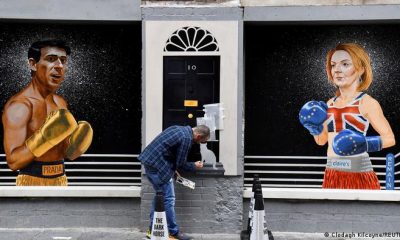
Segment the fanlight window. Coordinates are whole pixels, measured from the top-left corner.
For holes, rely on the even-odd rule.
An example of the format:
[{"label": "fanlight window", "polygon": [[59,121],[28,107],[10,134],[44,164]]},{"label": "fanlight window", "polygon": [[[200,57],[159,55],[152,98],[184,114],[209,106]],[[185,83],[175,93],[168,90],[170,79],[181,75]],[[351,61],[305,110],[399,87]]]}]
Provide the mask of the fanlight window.
[{"label": "fanlight window", "polygon": [[181,51],[188,52],[211,51],[219,51],[218,43],[214,36],[208,31],[199,27],[184,27],[174,32],[167,42],[164,49],[165,52],[172,52]]}]

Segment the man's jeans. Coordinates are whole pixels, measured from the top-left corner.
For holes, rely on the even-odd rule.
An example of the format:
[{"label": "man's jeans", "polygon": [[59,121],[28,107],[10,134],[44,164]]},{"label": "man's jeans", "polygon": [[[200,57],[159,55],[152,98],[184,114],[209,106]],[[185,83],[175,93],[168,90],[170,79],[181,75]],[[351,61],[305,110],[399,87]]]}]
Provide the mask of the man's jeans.
[{"label": "man's jeans", "polygon": [[[175,235],[179,232],[179,228],[176,222],[175,205],[175,196],[173,180],[172,178],[166,183],[161,183],[157,170],[153,168],[144,165],[145,171],[146,171],[146,175],[153,187],[156,192],[162,192],[164,196],[164,204],[169,233],[170,234]],[[154,197],[150,214],[150,230],[152,225],[155,207],[155,199]]]}]

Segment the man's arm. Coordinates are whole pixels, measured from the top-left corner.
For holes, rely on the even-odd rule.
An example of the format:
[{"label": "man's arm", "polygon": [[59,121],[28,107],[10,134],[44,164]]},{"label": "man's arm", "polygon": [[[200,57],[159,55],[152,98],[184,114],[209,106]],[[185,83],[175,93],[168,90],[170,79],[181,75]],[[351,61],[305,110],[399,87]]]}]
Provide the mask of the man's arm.
[{"label": "man's arm", "polygon": [[4,130],[4,146],[6,157],[7,162],[10,169],[15,171],[23,168],[31,163],[35,157],[28,148],[25,143],[27,136],[28,123],[32,113],[31,107],[25,102],[16,101],[12,102],[5,107],[2,119]]},{"label": "man's arm", "polygon": [[178,149],[176,159],[177,168],[183,169],[185,171],[195,171],[195,164],[192,162],[187,162],[187,157],[192,143],[190,138],[183,138],[181,143]]}]

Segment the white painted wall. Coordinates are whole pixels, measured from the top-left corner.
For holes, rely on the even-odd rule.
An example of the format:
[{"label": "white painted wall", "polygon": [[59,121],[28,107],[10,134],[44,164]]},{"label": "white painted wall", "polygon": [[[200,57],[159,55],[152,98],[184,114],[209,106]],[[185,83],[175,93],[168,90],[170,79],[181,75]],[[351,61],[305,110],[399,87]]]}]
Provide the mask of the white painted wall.
[{"label": "white painted wall", "polygon": [[200,7],[209,6],[215,7],[232,6],[239,6],[240,4],[240,0],[212,0],[214,1],[206,0],[180,0],[176,1],[164,0],[142,0],[142,6],[152,6],[150,7],[159,6],[168,6],[166,7],[175,6],[181,7],[194,6],[202,6]]},{"label": "white painted wall", "polygon": [[241,0],[241,5],[244,6],[298,6],[317,5],[321,6],[332,5],[371,5],[376,4],[374,5],[381,4],[400,4],[400,0]]},{"label": "white painted wall", "polygon": [[[183,55],[187,56],[202,55],[220,55],[220,100],[224,105],[225,111],[224,130],[220,130],[220,154],[219,158],[225,169],[225,175],[238,175],[238,166],[237,162],[239,158],[238,133],[240,128],[241,120],[237,118],[238,100],[238,87],[239,31],[239,25],[238,21],[144,21],[144,55],[146,56],[144,60],[144,73],[143,82],[144,94],[143,99],[144,129],[143,136],[145,145],[149,144],[162,130],[163,94],[163,56],[170,55]],[[185,52],[179,53],[163,52],[165,44],[174,31],[187,26],[196,26],[208,30],[216,39],[219,45],[219,52]]]},{"label": "white painted wall", "polygon": [[102,20],[107,21],[111,20],[124,21],[140,21],[141,17],[140,0],[83,0],[70,0],[66,1],[60,0],[0,0],[0,19],[23,19],[46,20]]}]

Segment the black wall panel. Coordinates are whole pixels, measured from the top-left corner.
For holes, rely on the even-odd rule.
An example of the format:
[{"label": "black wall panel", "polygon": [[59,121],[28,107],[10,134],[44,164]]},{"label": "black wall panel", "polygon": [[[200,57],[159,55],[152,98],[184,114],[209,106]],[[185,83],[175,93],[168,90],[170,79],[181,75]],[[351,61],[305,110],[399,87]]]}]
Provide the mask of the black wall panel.
[{"label": "black wall panel", "polygon": [[[326,25],[317,24],[309,25],[303,24],[293,25],[263,25],[250,23],[245,25],[245,155],[292,156],[326,156],[326,146],[322,147],[316,145],[311,135],[303,128],[298,119],[298,113],[302,105],[310,100],[320,100],[325,101],[334,96],[335,88],[329,84],[325,72],[325,58],[328,51],[341,42],[356,42],[365,47],[371,58],[374,76],[374,80],[367,93],[378,100],[396,136],[397,146],[370,155],[373,156],[384,156],[390,152],[395,154],[399,152],[400,138],[400,126],[399,122],[400,114],[400,24]],[[370,125],[369,135],[376,134]]]},{"label": "black wall panel", "polygon": [[[38,40],[53,38],[63,39],[70,44],[72,52],[69,58],[69,64],[66,79],[57,93],[64,97],[69,104],[69,108],[77,120],[86,120],[91,123],[94,130],[94,140],[87,153],[97,153],[132,154],[140,152],[141,146],[141,30],[141,23],[112,22],[97,23],[65,22],[54,23],[46,22],[39,22],[33,23],[25,21],[21,22],[0,22],[0,109],[2,109],[7,100],[30,82],[30,74],[27,63],[27,51],[31,43]],[[1,125],[0,136],[1,143],[3,142],[3,127]],[[3,144],[0,145],[0,153],[4,153]]]}]

